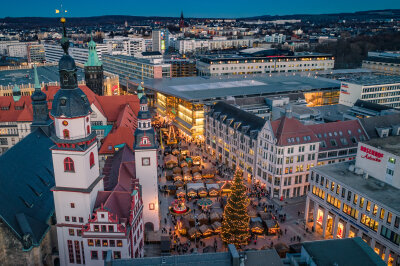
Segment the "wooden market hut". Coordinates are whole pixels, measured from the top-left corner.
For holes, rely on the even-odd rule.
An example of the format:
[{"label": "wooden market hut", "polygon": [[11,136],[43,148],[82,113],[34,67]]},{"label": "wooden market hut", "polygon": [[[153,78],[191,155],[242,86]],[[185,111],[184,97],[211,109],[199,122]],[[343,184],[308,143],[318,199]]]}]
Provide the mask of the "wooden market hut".
[{"label": "wooden market hut", "polygon": [[207,237],[210,236],[213,232],[213,231],[210,226],[209,226],[205,224],[204,224],[200,226],[199,229],[202,234],[203,237]]},{"label": "wooden market hut", "polygon": [[264,224],[266,225],[267,233],[269,235],[275,235],[280,229],[279,225],[277,221],[273,219],[269,219],[271,220],[264,220]]},{"label": "wooden market hut", "polygon": [[169,181],[173,180],[173,178],[174,172],[171,170],[167,170],[166,173],[166,179]]},{"label": "wooden market hut", "polygon": [[196,236],[199,237],[201,236],[201,232],[199,232],[195,227],[191,227],[193,228],[190,228],[188,232],[188,236],[192,239],[195,239]]},{"label": "wooden market hut", "polygon": [[264,230],[264,227],[262,221],[260,217],[252,217],[250,220],[250,229],[252,233],[259,234],[263,234]]},{"label": "wooden market hut", "polygon": [[209,223],[209,219],[207,215],[204,213],[200,213],[202,214],[198,215],[198,217],[197,217],[200,224],[200,225],[207,224]]},{"label": "wooden market hut", "polygon": [[222,216],[219,212],[213,211],[212,211],[210,215],[211,224],[212,223],[213,223],[217,221],[220,222],[222,220]]},{"label": "wooden market hut", "polygon": [[187,172],[185,173],[184,173],[183,177],[185,181],[191,181],[193,178],[191,174],[189,173],[191,172]]},{"label": "wooden market hut", "polygon": [[181,235],[186,235],[190,227],[190,225],[188,219],[184,218],[181,218],[177,223],[176,228]]},{"label": "wooden market hut", "polygon": [[188,162],[187,164],[186,160],[182,160],[180,163],[180,167],[185,168],[183,167],[188,167]]},{"label": "wooden market hut", "polygon": [[182,170],[183,174],[184,174],[188,172],[190,173],[190,169],[186,166],[181,168],[183,169]]},{"label": "wooden market hut", "polygon": [[164,160],[165,162],[166,167],[169,169],[171,169],[177,166],[178,165],[178,161],[177,157],[171,154],[170,154],[166,156]]},{"label": "wooden market hut", "polygon": [[179,188],[183,187],[183,185],[184,185],[182,181],[178,180],[179,181],[175,181],[174,184],[175,186]]},{"label": "wooden market hut", "polygon": [[182,145],[181,148],[181,154],[184,155],[189,156],[190,154],[190,153],[189,149],[187,145]]},{"label": "wooden market hut", "polygon": [[176,196],[179,197],[184,197],[186,194],[183,188],[181,186],[176,192]]},{"label": "wooden market hut", "polygon": [[203,197],[207,197],[208,193],[206,188],[203,186],[204,187],[200,187],[197,192],[198,194],[198,196]]},{"label": "wooden market hut", "polygon": [[176,174],[173,176],[173,180],[176,181],[182,181],[183,178],[182,177],[180,174]]},{"label": "wooden market hut", "polygon": [[172,154],[176,156],[180,154],[180,153],[178,149],[175,148],[172,150]]},{"label": "wooden market hut", "polygon": [[185,217],[185,218],[188,222],[191,227],[194,227],[195,225],[195,219],[193,213],[190,214]]},{"label": "wooden market hut", "polygon": [[188,165],[188,166],[192,166],[193,164],[193,159],[190,157],[188,157],[185,159]]},{"label": "wooden market hut", "polygon": [[232,186],[230,182],[229,181],[225,181],[223,185],[221,187],[221,194],[224,196],[229,196],[229,195],[231,192],[231,186]]},{"label": "wooden market hut", "polygon": [[198,172],[197,172],[193,174],[193,178],[196,180],[201,180],[202,179],[202,175]]},{"label": "wooden market hut", "polygon": [[205,190],[203,183],[187,183],[186,188],[187,186],[187,195],[190,197],[196,197],[198,195],[199,189],[204,188]]},{"label": "wooden market hut", "polygon": [[179,167],[174,167],[173,169],[173,173],[176,174],[181,174],[182,173],[182,169]]},{"label": "wooden market hut", "polygon": [[219,184],[215,183],[207,183],[206,186],[209,196],[214,197],[218,196],[220,192],[220,188]]},{"label": "wooden market hut", "polygon": [[193,161],[193,165],[199,165],[197,166],[201,165],[202,159],[201,161],[201,156],[194,156],[192,157]]},{"label": "wooden market hut", "polygon": [[212,229],[215,231],[213,232],[217,234],[221,232],[221,226],[222,226],[220,222],[216,221],[213,223],[212,224]]},{"label": "wooden market hut", "polygon": [[215,168],[210,168],[208,169],[203,169],[201,170],[202,174],[203,177],[206,178],[214,178],[216,172]]},{"label": "wooden market hut", "polygon": [[191,166],[191,171],[192,173],[196,173],[201,171],[199,166],[193,166],[192,168]]}]

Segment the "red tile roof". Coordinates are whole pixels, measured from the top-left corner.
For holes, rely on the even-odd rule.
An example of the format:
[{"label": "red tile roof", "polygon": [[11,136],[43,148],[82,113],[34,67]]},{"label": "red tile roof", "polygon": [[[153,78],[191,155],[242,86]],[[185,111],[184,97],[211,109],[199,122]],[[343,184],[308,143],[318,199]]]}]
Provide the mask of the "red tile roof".
[{"label": "red tile roof", "polygon": [[[18,102],[14,102],[13,97],[11,96],[2,96],[0,99],[0,122],[33,122],[33,113],[30,96],[22,96]],[[2,109],[4,108],[9,108],[6,110]]]},{"label": "red tile roof", "polygon": [[277,140],[277,145],[281,146],[285,146],[298,145],[308,143],[318,142],[318,140],[312,131],[306,126],[301,123],[301,122],[294,118],[290,118],[285,116],[283,116],[276,120],[271,122],[272,129]]},{"label": "red tile roof", "polygon": [[[311,129],[317,137],[320,142],[324,142],[324,144],[319,147],[319,151],[333,150],[345,148],[357,147],[359,141],[367,140],[369,138],[358,120],[349,120],[347,121],[340,121],[328,123],[311,125],[306,126]],[[355,142],[352,140],[353,136],[355,138]]]},{"label": "red tile roof", "polygon": [[117,121],[121,108],[122,109],[128,104],[133,111],[136,117],[138,113],[140,108],[140,105],[139,100],[137,96],[138,95],[119,95],[117,96],[96,96],[97,99],[100,105],[104,111],[105,115],[107,118],[107,120],[112,122]]}]

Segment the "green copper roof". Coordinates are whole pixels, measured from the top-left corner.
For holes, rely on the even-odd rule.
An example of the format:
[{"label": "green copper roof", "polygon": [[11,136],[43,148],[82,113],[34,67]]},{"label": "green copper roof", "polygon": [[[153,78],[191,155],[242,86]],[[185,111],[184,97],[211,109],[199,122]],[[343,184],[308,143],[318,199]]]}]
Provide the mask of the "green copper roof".
[{"label": "green copper roof", "polygon": [[85,66],[102,66],[102,62],[99,60],[96,49],[96,44],[93,40],[93,38],[91,38],[91,40],[88,44],[89,50],[87,63],[86,61]]},{"label": "green copper roof", "polygon": [[37,68],[35,64],[34,66],[34,88],[36,89],[40,89],[41,91],[41,87],[39,81],[37,72]]},{"label": "green copper roof", "polygon": [[137,93],[138,99],[142,99],[140,98],[145,94],[144,91],[143,87],[142,86],[143,82],[140,84],[139,85],[137,89]]},{"label": "green copper roof", "polygon": [[16,102],[20,100],[21,96],[21,91],[19,87],[15,84],[15,85],[12,91],[13,95],[13,100]]}]

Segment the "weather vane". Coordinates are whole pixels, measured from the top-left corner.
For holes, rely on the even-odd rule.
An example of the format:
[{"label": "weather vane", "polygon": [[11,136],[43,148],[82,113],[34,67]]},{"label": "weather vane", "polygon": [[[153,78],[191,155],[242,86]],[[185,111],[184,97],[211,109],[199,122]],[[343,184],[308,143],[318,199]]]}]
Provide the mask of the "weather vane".
[{"label": "weather vane", "polygon": [[65,14],[67,13],[67,10],[63,9],[62,0],[60,4],[60,9],[56,9],[55,12],[56,14],[60,14],[61,18],[60,19],[61,24],[62,22],[63,32],[63,36],[61,40],[61,45],[63,49],[65,54],[68,54],[69,42],[68,38],[67,38],[65,25],[66,19],[64,15]]}]

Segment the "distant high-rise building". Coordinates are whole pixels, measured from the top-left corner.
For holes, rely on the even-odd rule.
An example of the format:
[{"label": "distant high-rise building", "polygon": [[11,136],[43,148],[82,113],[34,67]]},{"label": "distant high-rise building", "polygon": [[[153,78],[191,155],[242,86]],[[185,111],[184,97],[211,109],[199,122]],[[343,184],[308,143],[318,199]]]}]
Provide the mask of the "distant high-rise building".
[{"label": "distant high-rise building", "polygon": [[96,49],[96,43],[95,43],[92,38],[88,45],[89,49],[88,59],[84,66],[85,77],[86,85],[94,92],[98,95],[103,95],[103,80],[104,76],[103,71],[103,65],[101,61],[99,60]]},{"label": "distant high-rise building", "polygon": [[165,52],[169,45],[169,33],[168,29],[154,29],[152,32],[152,51],[157,51],[163,53]]}]

